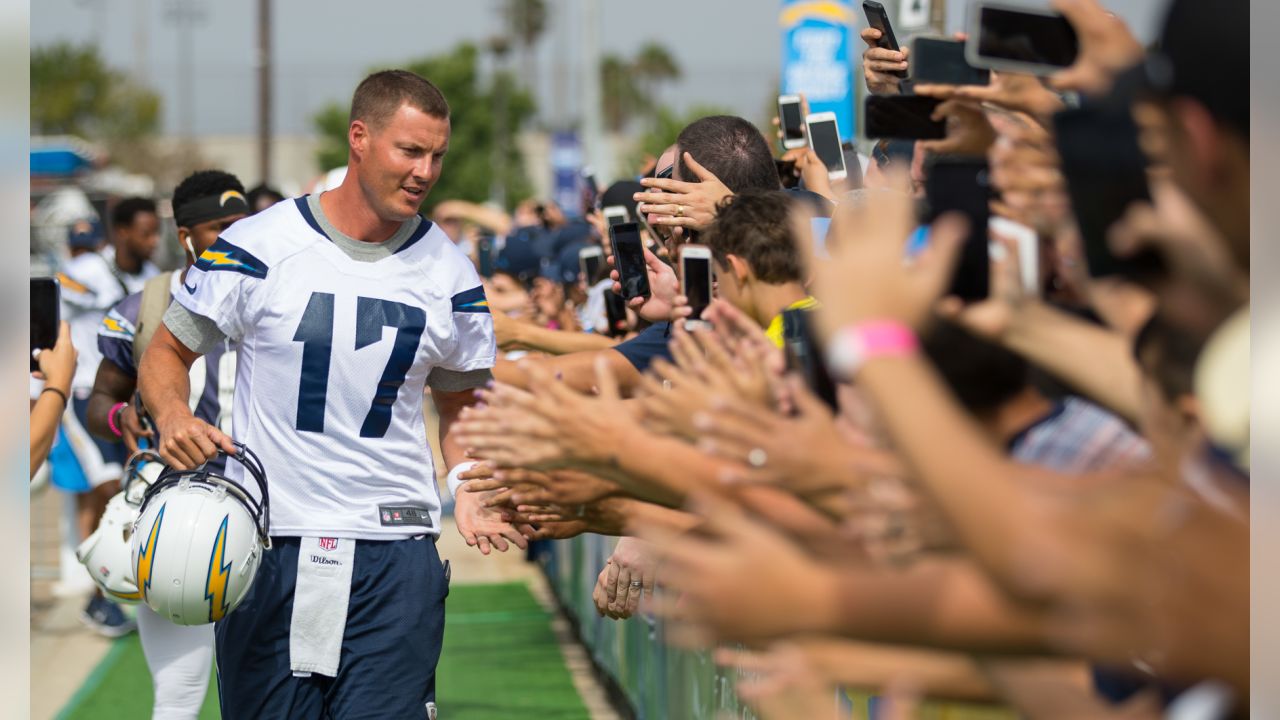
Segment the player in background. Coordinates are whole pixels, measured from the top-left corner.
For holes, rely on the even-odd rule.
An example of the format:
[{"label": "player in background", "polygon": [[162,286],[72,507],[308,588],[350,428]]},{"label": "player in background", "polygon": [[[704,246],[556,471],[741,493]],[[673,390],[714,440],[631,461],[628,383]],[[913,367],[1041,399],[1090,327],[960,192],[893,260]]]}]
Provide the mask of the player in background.
[{"label": "player in background", "polygon": [[[172,467],[190,468],[233,448],[229,435],[190,413],[188,369],[198,357],[227,338],[239,343],[234,409],[236,440],[252,448],[262,460],[270,483],[272,544],[243,603],[215,626],[223,717],[434,717],[435,671],[442,642],[448,574],[435,549],[441,515],[432,454],[424,436],[423,395],[428,386],[440,418],[441,445],[452,488],[470,464],[449,431],[461,409],[475,402],[474,390],[489,381],[496,350],[491,318],[476,269],[442,231],[417,213],[441,172],[450,137],[449,106],[435,85],[407,71],[383,71],[365,78],[354,94],[349,124],[349,172],[332,191],[279,203],[230,227],[194,265],[141,360],[141,394],[158,427],[161,454]],[[463,492],[454,510],[460,532],[484,552],[527,544],[521,533]],[[227,472],[237,481],[243,471],[232,462]]]},{"label": "player in background", "polygon": [[[186,177],[175,189],[172,200],[178,239],[186,261],[180,272],[161,273],[148,281],[141,292],[130,294],[107,313],[98,329],[98,346],[103,358],[99,366],[87,410],[88,429],[96,436],[115,442],[123,442],[131,455],[142,445],[153,448],[156,434],[145,426],[134,396],[137,384],[137,362],[192,265],[231,224],[247,216],[250,208],[240,181],[232,174],[216,170],[203,170]],[[213,655],[214,638],[212,625],[179,626],[157,615],[147,604],[139,604],[137,618],[139,634],[155,690],[152,720],[166,720],[197,717],[206,693]],[[236,351],[230,341],[225,341],[194,362],[190,374],[192,385],[192,410],[195,416],[230,434],[236,360]]]},{"label": "player in background", "polygon": [[[103,235],[97,222],[83,221],[73,225],[68,240],[71,257],[58,275],[62,288],[62,317],[69,322],[73,342],[79,353],[68,412],[64,413],[61,433],[50,455],[53,485],[76,495],[78,544],[95,530],[108,501],[117,491],[126,454],[124,445],[91,436],[87,429],[88,400],[101,357],[96,344],[97,329],[109,309],[129,294],[141,290],[143,284],[159,270],[149,261],[159,241],[159,220],[153,200],[132,196],[116,203],[111,212],[112,242],[103,247]],[[131,633],[135,626],[119,607],[95,590],[80,618],[90,627],[109,638]]]}]

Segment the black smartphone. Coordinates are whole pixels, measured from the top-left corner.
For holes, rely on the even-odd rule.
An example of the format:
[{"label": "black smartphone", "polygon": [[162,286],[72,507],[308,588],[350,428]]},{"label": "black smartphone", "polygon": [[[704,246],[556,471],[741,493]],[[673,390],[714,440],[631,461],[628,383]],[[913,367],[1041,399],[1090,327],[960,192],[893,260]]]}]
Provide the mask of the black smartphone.
[{"label": "black smartphone", "polygon": [[[901,51],[887,13],[883,5],[875,0],[864,0],[863,5],[864,12],[869,26],[882,32],[881,38],[877,42],[877,47],[894,51]],[[893,71],[891,74],[900,78],[907,78],[907,71]]]},{"label": "black smartphone", "polygon": [[884,138],[912,140],[942,139],[946,137],[946,120],[933,120],[931,116],[942,101],[936,98],[912,95],[877,96],[870,95],[865,98],[864,113],[865,132],[867,138],[876,139]]},{"label": "black smartphone", "polygon": [[[60,286],[57,280],[51,277],[34,277],[30,279],[31,285],[31,296],[30,300],[31,316],[30,326],[31,350],[54,348],[58,338],[60,322]],[[31,368],[33,372],[39,370],[37,360],[31,359]]]},{"label": "black smartphone", "polygon": [[1072,207],[1080,232],[1090,274],[1095,277],[1118,275],[1139,279],[1161,273],[1163,266],[1162,257],[1154,250],[1144,251],[1133,257],[1119,258],[1112,253],[1107,242],[1107,230],[1122,217],[1132,203],[1151,200],[1147,177],[1147,160],[1138,143],[1138,130],[1127,105],[1090,104],[1060,112],[1053,119],[1057,146]]},{"label": "black smartphone", "polygon": [[495,249],[495,238],[492,232],[484,231],[477,238],[476,242],[479,274],[485,278],[491,278],[494,273]]},{"label": "black smartphone", "polygon": [[784,350],[788,372],[800,372],[809,390],[834,410],[837,408],[836,385],[825,365],[824,354],[818,346],[809,310],[801,309],[783,310]]},{"label": "black smartphone", "polygon": [[689,320],[700,320],[702,313],[712,301],[712,261],[710,248],[703,245],[687,244],[681,247],[680,264],[680,273],[682,294],[686,297],[692,312]]},{"label": "black smartphone", "polygon": [[628,301],[636,297],[648,297],[651,292],[639,229],[637,223],[629,222],[609,226],[610,239],[621,286],[623,299]]},{"label": "black smartphone", "polygon": [[943,214],[954,211],[961,212],[969,221],[969,231],[953,276],[949,293],[967,301],[978,301],[988,299],[990,266],[988,225],[991,194],[988,165],[985,160],[963,159],[941,157],[933,159],[927,170],[926,189],[927,206],[926,222],[931,223]]},{"label": "black smartphone", "polygon": [[984,1],[970,12],[971,23],[969,36],[966,42],[967,62],[976,67],[1025,73],[1042,76],[1054,73],[1073,64],[1078,56],[1078,36],[1073,27],[1062,14],[1047,10]]},{"label": "black smartphone", "polygon": [[584,216],[594,211],[599,209],[599,187],[593,172],[589,169],[585,169],[581,172],[582,184],[582,190],[581,194],[582,202],[581,212]]},{"label": "black smartphone", "polygon": [[933,83],[952,85],[988,85],[990,81],[990,70],[972,67],[965,58],[965,41],[928,37],[917,37],[911,43],[911,62],[914,82],[918,84]]},{"label": "black smartphone", "polygon": [[628,325],[625,300],[619,295],[609,290],[604,293],[606,317],[608,325],[608,336],[613,337],[621,337],[626,334]]},{"label": "black smartphone", "polygon": [[581,249],[578,254],[581,274],[585,283],[589,286],[594,284],[599,276],[604,262],[603,250],[600,246],[592,245]]}]

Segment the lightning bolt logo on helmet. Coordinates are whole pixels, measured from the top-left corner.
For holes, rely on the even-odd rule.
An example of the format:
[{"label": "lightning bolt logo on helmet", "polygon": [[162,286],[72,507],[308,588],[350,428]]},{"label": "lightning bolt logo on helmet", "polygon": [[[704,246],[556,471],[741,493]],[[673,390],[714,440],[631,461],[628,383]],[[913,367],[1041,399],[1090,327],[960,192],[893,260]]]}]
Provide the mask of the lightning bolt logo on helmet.
[{"label": "lightning bolt logo on helmet", "polygon": [[166,506],[161,507],[149,532],[145,543],[139,552],[135,577],[145,599],[150,588],[156,548],[158,543],[158,537],[164,517]]},{"label": "lightning bolt logo on helmet", "polygon": [[223,618],[227,611],[227,587],[232,563],[225,561],[227,532],[229,515],[223,518],[213,545],[211,553],[205,591],[205,599],[210,602],[209,621],[215,622]]}]

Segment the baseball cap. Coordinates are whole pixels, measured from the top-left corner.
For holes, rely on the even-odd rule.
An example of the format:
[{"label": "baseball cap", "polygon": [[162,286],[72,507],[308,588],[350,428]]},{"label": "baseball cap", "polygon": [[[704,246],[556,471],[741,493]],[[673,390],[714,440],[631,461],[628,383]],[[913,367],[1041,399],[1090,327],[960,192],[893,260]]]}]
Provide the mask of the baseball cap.
[{"label": "baseball cap", "polygon": [[578,254],[581,249],[587,247],[587,243],[575,242],[564,247],[554,259],[543,266],[541,273],[543,277],[565,284],[577,283],[580,270]]},{"label": "baseball cap", "polygon": [[101,225],[98,221],[90,219],[83,219],[73,222],[68,231],[68,246],[72,248],[93,249],[100,245],[104,237]]},{"label": "baseball cap", "polygon": [[1220,0],[1210,3],[1203,0],[1173,0],[1165,19],[1157,49],[1148,55],[1141,65],[1145,91],[1164,97],[1190,97],[1200,102],[1215,118],[1248,138],[1250,94],[1249,81],[1249,9],[1246,0]]},{"label": "baseball cap", "polygon": [[636,210],[638,203],[633,198],[633,194],[645,191],[644,185],[632,180],[621,180],[610,185],[601,196],[600,207],[622,206],[627,209],[630,219],[634,222],[637,216]]}]

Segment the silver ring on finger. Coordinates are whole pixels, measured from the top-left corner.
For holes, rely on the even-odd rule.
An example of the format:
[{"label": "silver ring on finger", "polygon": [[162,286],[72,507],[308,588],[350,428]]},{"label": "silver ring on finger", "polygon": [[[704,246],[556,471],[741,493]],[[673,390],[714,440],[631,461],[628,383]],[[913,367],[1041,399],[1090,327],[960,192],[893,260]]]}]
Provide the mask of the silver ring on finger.
[{"label": "silver ring on finger", "polygon": [[766,451],[762,448],[756,447],[751,450],[747,456],[747,460],[748,464],[755,468],[760,468],[764,467],[768,459]]},{"label": "silver ring on finger", "polygon": [[634,580],[630,582],[630,587],[635,588],[639,588],[643,586],[643,582],[639,580]]}]

